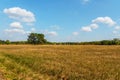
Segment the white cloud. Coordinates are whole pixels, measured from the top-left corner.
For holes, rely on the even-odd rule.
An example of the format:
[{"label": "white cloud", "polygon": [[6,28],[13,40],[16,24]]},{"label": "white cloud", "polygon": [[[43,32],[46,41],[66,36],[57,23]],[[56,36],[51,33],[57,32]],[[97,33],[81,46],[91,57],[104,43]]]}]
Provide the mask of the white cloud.
[{"label": "white cloud", "polygon": [[26,32],[22,29],[6,29],[5,32],[8,33],[18,33],[25,34]]},{"label": "white cloud", "polygon": [[90,32],[94,29],[97,29],[99,27],[98,23],[107,24],[109,26],[116,26],[115,28],[115,30],[119,30],[120,28],[120,26],[117,26],[116,25],[117,23],[109,17],[97,17],[96,19],[92,20],[92,23],[90,25],[82,27],[81,30],[86,32]]},{"label": "white cloud", "polygon": [[[23,26],[24,28],[24,26],[21,25],[24,24],[27,26],[32,26],[33,27],[34,26],[33,22],[35,22],[35,15],[31,12],[25,9],[23,9],[19,7],[13,7],[11,8],[7,8],[3,10],[4,13],[8,15],[9,18],[15,20],[15,22],[13,22],[10,24],[9,25],[10,28],[4,30],[4,31],[8,36],[11,35],[12,35],[15,40],[18,36],[16,35],[21,35],[23,39],[24,36],[24,39],[27,35],[28,34],[32,32],[35,32],[37,30],[35,28],[31,28],[30,30],[30,27],[29,30],[24,30]],[[28,29],[28,28],[25,28],[27,29]]]},{"label": "white cloud", "polygon": [[115,30],[120,30],[120,26],[115,26]]},{"label": "white cloud", "polygon": [[79,35],[79,32],[73,32],[74,37],[75,36]]},{"label": "white cloud", "polygon": [[97,29],[99,26],[96,24],[90,24],[90,25],[82,27],[81,30],[86,32],[90,32],[94,29]]},{"label": "white cloud", "polygon": [[94,23],[101,23],[106,24],[110,26],[113,26],[117,23],[114,21],[109,17],[99,17],[91,21]]},{"label": "white cloud", "polygon": [[91,32],[92,31],[91,27],[85,26],[86,27],[82,27],[81,30],[87,32]]},{"label": "white cloud", "polygon": [[10,17],[8,18],[10,18],[24,22],[26,22],[30,23],[35,21],[35,16],[32,12],[28,11],[25,9],[19,8],[21,7],[15,7],[11,8],[8,8],[7,10],[7,8],[2,11]]},{"label": "white cloud", "polygon": [[13,28],[23,28],[23,27],[20,22],[14,22],[10,24],[10,27]]},{"label": "white cloud", "polygon": [[96,24],[92,24],[88,26],[91,27],[93,29],[97,29],[99,26]]},{"label": "white cloud", "polygon": [[35,32],[37,30],[35,28],[31,28],[31,29],[27,31],[23,29],[23,27],[20,22],[14,22],[10,24],[10,26],[11,28],[3,30],[5,31],[3,32],[14,35],[18,33],[21,34],[28,34],[32,32]]}]

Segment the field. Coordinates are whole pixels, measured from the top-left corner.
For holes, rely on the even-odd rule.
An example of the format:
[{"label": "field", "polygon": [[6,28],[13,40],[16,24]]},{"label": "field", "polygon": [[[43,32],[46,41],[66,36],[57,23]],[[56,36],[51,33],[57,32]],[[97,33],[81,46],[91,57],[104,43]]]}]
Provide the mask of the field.
[{"label": "field", "polygon": [[6,80],[120,80],[120,46],[101,46],[95,45],[97,46],[87,45],[0,45],[0,73],[2,76],[0,75],[0,77],[5,79]]}]

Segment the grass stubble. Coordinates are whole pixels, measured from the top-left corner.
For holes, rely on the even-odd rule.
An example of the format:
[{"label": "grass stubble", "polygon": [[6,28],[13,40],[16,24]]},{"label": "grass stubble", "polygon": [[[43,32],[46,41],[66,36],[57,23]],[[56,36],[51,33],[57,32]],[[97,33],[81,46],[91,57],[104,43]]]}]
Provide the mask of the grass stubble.
[{"label": "grass stubble", "polygon": [[120,46],[109,46],[89,45],[35,45],[0,45],[0,71],[4,76],[5,80],[120,80]]}]

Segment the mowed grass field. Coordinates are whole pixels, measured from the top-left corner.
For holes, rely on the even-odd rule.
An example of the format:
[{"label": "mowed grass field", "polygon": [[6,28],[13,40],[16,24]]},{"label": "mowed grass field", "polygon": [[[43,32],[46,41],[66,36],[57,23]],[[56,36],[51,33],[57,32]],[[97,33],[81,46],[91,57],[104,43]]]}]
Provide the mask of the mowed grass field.
[{"label": "mowed grass field", "polygon": [[0,73],[1,73],[5,80],[120,80],[120,46],[102,46],[94,45],[96,46],[88,45],[0,45]]}]

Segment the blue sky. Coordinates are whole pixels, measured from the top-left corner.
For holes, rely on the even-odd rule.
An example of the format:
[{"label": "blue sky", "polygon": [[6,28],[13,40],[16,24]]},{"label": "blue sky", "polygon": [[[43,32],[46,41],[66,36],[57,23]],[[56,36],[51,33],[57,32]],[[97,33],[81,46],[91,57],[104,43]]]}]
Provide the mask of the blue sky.
[{"label": "blue sky", "polygon": [[28,35],[32,32],[43,33],[45,34],[45,38],[49,41],[58,41],[56,42],[62,41],[60,42],[67,41],[73,41],[77,42],[86,41],[91,41],[108,39],[119,38],[120,36],[120,13],[119,9],[120,5],[120,0],[0,0],[0,39],[5,40],[10,39],[8,40],[15,41],[22,40],[26,40]]}]

